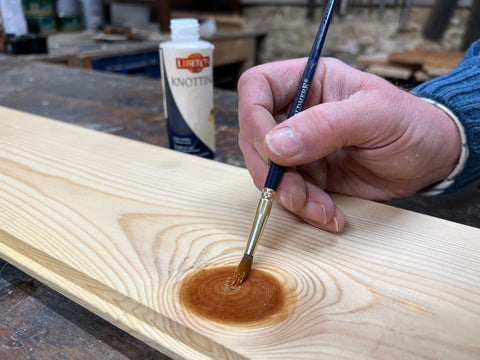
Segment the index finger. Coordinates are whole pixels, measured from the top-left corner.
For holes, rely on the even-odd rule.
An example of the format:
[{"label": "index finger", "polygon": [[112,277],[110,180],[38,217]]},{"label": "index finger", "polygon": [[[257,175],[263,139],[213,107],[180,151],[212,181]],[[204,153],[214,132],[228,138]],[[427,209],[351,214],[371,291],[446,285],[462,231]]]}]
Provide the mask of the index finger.
[{"label": "index finger", "polygon": [[241,77],[238,84],[239,100],[239,121],[240,131],[245,139],[252,145],[257,141],[261,144],[266,134],[278,123],[287,118],[287,115],[298,86],[306,59],[298,59],[278,62],[257,66],[246,71]]}]

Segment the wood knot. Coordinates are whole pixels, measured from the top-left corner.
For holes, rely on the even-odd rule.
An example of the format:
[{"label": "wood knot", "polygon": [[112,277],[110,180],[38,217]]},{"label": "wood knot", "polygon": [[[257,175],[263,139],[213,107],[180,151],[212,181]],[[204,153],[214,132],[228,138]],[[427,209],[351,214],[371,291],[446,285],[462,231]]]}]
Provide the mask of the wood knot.
[{"label": "wood knot", "polygon": [[178,294],[180,302],[186,310],[199,316],[220,323],[230,325],[266,326],[285,320],[294,312],[296,299],[295,288],[284,286],[280,280],[268,272],[257,269],[252,269],[249,275],[248,281],[236,286],[229,286],[229,280],[236,268],[232,266],[220,266],[222,267],[203,268],[188,274],[181,283]]}]

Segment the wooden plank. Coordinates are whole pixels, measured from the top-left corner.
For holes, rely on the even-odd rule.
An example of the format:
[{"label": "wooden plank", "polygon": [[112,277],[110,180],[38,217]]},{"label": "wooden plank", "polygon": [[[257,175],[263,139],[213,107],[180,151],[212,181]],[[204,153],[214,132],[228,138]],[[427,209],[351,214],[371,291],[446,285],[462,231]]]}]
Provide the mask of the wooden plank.
[{"label": "wooden plank", "polygon": [[362,55],[358,56],[356,60],[357,64],[362,66],[379,65],[389,65],[388,59],[389,55],[388,54],[378,53],[380,54],[368,55]]},{"label": "wooden plank", "polygon": [[215,41],[214,56],[214,66],[218,66],[240,62],[239,63],[244,62],[248,64],[244,67],[248,68],[255,65],[256,50],[255,46],[256,42],[255,38],[241,38],[237,39],[227,39],[223,41],[219,39]]},{"label": "wooden plank", "polygon": [[331,234],[309,226],[275,204],[253,266],[277,279],[283,289],[293,287],[296,296],[287,299],[290,311],[282,321],[266,326],[231,324],[201,317],[183,306],[178,294],[184,278],[199,269],[207,270],[220,265],[235,265],[241,257],[258,195],[246,170],[0,107],[0,254],[4,258],[93,311],[174,358],[204,359],[235,358],[282,359],[303,358],[394,358],[477,359],[480,354],[480,241],[480,230],[364,200],[335,195],[336,204],[346,213],[347,226],[341,234]]},{"label": "wooden plank", "polygon": [[[218,32],[211,36],[206,37],[202,37],[202,39],[209,41],[215,46],[214,51],[214,66],[219,66],[240,63],[240,68],[237,77],[239,77],[243,71],[255,65],[256,64],[257,48],[258,43],[265,34],[261,32],[245,31],[237,31],[235,32]],[[131,44],[127,49],[107,49],[84,52],[68,55],[66,61],[69,66],[90,69],[92,68],[92,60],[96,59],[126,55],[137,54],[148,51],[153,51],[158,49],[158,44],[155,45],[151,43],[145,44]],[[169,36],[161,36],[158,41],[161,42],[169,40]]]},{"label": "wooden plank", "polygon": [[389,55],[388,61],[393,64],[397,64],[407,66],[416,66],[420,68],[427,63],[432,67],[435,67],[452,70],[462,59],[465,52],[440,50],[417,49],[415,50],[410,50],[399,52],[394,52]]},{"label": "wooden plank", "polygon": [[376,75],[388,78],[407,80],[412,76],[419,81],[425,81],[444,74],[454,69],[464,56],[464,52],[455,51],[420,49],[393,52],[387,55],[383,54],[364,56],[360,56],[356,59],[358,64],[366,67],[366,70]]},{"label": "wooden plank", "polygon": [[368,72],[385,78],[398,79],[407,80],[413,75],[412,70],[404,67],[389,65],[369,65],[368,68]]}]

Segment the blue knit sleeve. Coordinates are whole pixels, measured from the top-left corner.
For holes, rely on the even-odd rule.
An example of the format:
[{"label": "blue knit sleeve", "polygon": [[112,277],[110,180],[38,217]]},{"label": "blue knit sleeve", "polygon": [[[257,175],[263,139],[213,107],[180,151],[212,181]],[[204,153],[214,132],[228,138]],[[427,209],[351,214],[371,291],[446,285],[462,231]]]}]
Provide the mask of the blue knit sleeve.
[{"label": "blue knit sleeve", "polygon": [[464,128],[467,140],[468,152],[468,157],[464,168],[462,172],[458,174],[451,186],[446,189],[445,193],[450,193],[458,190],[475,180],[480,178],[480,39],[469,47],[463,59],[454,70],[444,75],[424,83],[413,89],[412,93],[418,96],[433,100],[445,106],[452,111],[462,124]]}]

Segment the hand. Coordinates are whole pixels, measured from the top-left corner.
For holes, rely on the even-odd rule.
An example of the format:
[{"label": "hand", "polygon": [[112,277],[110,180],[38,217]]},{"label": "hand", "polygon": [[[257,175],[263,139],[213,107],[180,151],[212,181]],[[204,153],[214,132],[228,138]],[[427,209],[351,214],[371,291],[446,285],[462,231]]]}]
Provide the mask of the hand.
[{"label": "hand", "polygon": [[442,180],[454,169],[460,155],[461,143],[457,127],[450,117],[439,108],[417,97],[399,89],[381,78],[357,70],[331,58],[321,58],[305,106],[304,111],[286,120],[307,59],[289,60],[257,66],[246,71],[239,80],[239,119],[240,125],[239,144],[244,155],[247,167],[257,188],[262,189],[268,170],[269,160],[287,167],[277,190],[276,199],[285,207],[313,225],[331,231],[339,231],[344,227],[345,218],[325,191],[339,193],[374,200],[396,199],[409,196],[429,185]]}]

